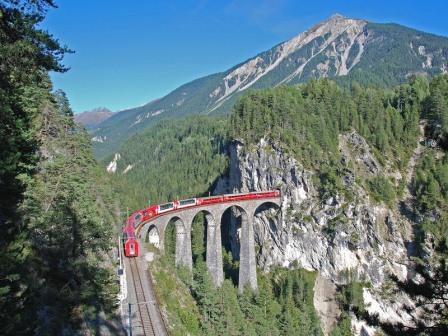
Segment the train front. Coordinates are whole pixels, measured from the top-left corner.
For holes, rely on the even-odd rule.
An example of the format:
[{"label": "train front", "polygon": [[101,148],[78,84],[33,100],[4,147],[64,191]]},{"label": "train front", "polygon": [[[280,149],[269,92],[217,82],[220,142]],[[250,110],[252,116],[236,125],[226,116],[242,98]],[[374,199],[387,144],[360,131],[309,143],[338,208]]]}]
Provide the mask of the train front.
[{"label": "train front", "polygon": [[135,235],[135,230],[136,220],[141,219],[141,214],[137,213],[132,215],[129,217],[123,230],[123,241],[124,253],[126,257],[137,257],[139,254],[139,245]]}]

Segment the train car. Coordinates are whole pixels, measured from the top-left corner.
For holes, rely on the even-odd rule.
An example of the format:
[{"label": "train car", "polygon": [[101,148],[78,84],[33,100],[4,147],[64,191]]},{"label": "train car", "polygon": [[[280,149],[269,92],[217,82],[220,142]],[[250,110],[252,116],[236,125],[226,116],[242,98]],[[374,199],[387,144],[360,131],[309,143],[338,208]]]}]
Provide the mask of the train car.
[{"label": "train car", "polygon": [[175,204],[175,209],[180,209],[190,207],[197,205],[197,199],[195,198],[191,198],[189,199],[181,200],[174,202]]},{"label": "train car", "polygon": [[124,245],[124,253],[126,257],[138,257],[139,253],[139,245],[137,239],[134,238],[136,237],[129,237],[125,240]]},{"label": "train car", "polygon": [[224,200],[223,196],[213,196],[211,197],[199,198],[198,201],[198,205],[204,205],[213,204],[222,203]]},{"label": "train car", "polygon": [[179,200],[158,205],[151,205],[143,209],[136,211],[129,216],[123,229],[123,238],[124,252],[126,257],[135,257],[139,255],[139,246],[135,231],[139,229],[139,225],[162,214],[191,207],[216,204],[228,202],[242,201],[261,198],[268,198],[280,196],[280,190],[274,190],[272,191],[266,191],[237,194],[231,194],[207,197]]},{"label": "train car", "polygon": [[158,214],[158,205],[151,205],[145,208],[141,211],[142,217],[140,221],[141,222],[145,222],[154,217]]},{"label": "train car", "polygon": [[159,214],[174,210],[175,208],[175,202],[170,202],[168,203],[162,204],[158,206],[157,210],[157,214]]},{"label": "train car", "polygon": [[139,246],[138,241],[135,236],[135,229],[138,225],[143,219],[143,214],[141,210],[139,210],[130,215],[127,220],[125,226],[123,230],[123,243],[124,255],[127,257],[137,257],[139,254]]}]

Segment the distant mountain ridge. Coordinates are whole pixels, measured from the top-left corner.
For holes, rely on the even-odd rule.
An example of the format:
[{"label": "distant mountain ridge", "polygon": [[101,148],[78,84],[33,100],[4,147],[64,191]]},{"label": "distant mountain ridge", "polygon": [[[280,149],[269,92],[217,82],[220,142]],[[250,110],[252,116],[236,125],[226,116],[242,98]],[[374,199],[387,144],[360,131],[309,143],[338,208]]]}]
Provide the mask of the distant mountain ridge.
[{"label": "distant mountain ridge", "polygon": [[385,86],[391,86],[404,82],[412,74],[426,74],[430,76],[448,71],[448,38],[422,32],[395,24],[382,24],[372,23],[365,20],[348,18],[338,14],[319,23],[310,29],[226,71],[197,79],[178,88],[160,99],[139,107],[120,112],[99,124],[93,136],[107,140],[95,143],[95,150],[97,157],[103,157],[113,152],[130,136],[152,125],[163,118],[177,118],[192,114],[221,114],[229,112],[237,98],[248,89],[256,89],[281,85],[293,85],[313,78],[330,77],[342,83],[348,83],[353,80],[366,84]]},{"label": "distant mountain ridge", "polygon": [[74,118],[76,122],[82,124],[88,128],[92,128],[96,126],[110,117],[115,113],[105,107],[97,107],[97,108],[77,114],[76,113]]}]

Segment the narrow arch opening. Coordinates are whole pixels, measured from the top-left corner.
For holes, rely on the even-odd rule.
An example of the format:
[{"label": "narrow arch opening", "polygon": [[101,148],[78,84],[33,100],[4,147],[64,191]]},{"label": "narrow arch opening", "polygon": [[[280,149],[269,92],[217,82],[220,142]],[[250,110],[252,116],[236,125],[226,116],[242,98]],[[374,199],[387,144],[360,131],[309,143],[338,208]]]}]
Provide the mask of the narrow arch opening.
[{"label": "narrow arch opening", "polygon": [[192,256],[193,262],[193,266],[195,270],[201,269],[205,270],[206,251],[207,237],[206,225],[207,223],[206,215],[209,214],[205,211],[199,211],[192,220],[191,235]]},{"label": "narrow arch opening", "polygon": [[255,253],[258,265],[263,266],[270,262],[269,259],[275,246],[279,236],[279,231],[281,230],[280,211],[280,207],[275,203],[268,201],[258,206],[254,213],[254,231]]},{"label": "narrow arch opening", "polygon": [[184,224],[179,217],[174,217],[169,220],[165,230],[164,241],[164,252],[165,256],[171,264],[175,265],[176,255],[176,245],[180,243],[178,239],[178,234],[185,234],[185,229]]},{"label": "narrow arch opening", "polygon": [[221,218],[221,229],[222,249],[224,276],[232,281],[234,285],[238,285],[240,260],[241,242],[240,244],[242,224],[244,220],[247,220],[247,213],[240,207],[236,206],[232,206],[225,210]]},{"label": "narrow arch opening", "polygon": [[151,225],[148,229],[147,234],[145,238],[145,242],[146,242],[158,249],[160,249],[160,237],[158,228],[154,225]]}]

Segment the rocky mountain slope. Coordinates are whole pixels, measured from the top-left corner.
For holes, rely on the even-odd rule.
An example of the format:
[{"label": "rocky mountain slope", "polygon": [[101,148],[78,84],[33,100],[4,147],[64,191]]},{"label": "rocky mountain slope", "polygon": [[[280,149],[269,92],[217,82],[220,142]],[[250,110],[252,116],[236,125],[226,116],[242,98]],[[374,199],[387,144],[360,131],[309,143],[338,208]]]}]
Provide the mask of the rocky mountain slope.
[{"label": "rocky mountain slope", "polygon": [[108,109],[104,107],[99,107],[89,111],[85,111],[81,113],[77,114],[75,114],[75,121],[87,127],[88,128],[93,128],[95,127],[113,115],[113,112]]},{"label": "rocky mountain slope", "polygon": [[[410,323],[411,317],[402,305],[410,300],[403,295],[388,297],[384,295],[388,274],[392,273],[401,279],[407,279],[409,271],[407,267],[409,263],[406,238],[411,230],[407,222],[403,221],[399,212],[382,204],[376,204],[356,181],[359,177],[356,171],[363,171],[372,176],[383,173],[384,169],[376,160],[367,142],[356,132],[341,135],[340,148],[347,169],[344,180],[345,188],[351,190],[355,196],[351,200],[340,194],[322,201],[314,185],[313,178],[314,172],[304,168],[302,164],[288,154],[274,143],[262,140],[255,148],[248,149],[242,142],[234,142],[230,147],[230,169],[228,175],[222,178],[215,189],[216,193],[242,192],[280,188],[283,196],[281,211],[284,216],[280,219],[275,215],[278,209],[272,208],[259,212],[255,219],[255,239],[259,252],[257,263],[260,267],[267,270],[272,266],[280,264],[286,267],[290,267],[295,264],[310,271],[319,271],[319,276],[316,282],[314,303],[320,315],[323,330],[330,330],[338,317],[334,284],[344,284],[354,279],[370,283],[372,288],[364,288],[363,298],[369,312],[378,314],[386,320]],[[359,335],[373,335],[375,330],[353,316],[352,324]],[[236,226],[232,226],[230,236],[237,240]],[[346,148],[357,148],[353,152]],[[233,253],[238,254],[237,248]],[[375,169],[371,169],[374,162]],[[231,246],[237,246],[236,242]]]},{"label": "rocky mountain slope", "polygon": [[356,79],[360,83],[387,86],[391,86],[404,81],[412,74],[423,73],[431,75],[448,71],[448,39],[394,24],[378,24],[339,15],[335,15],[304,32],[226,71],[197,79],[180,87],[162,98],[137,108],[120,112],[100,124],[94,133],[94,137],[103,141],[94,143],[97,156],[103,157],[113,151],[130,136],[148,127],[163,118],[176,118],[191,114],[203,113],[208,114],[220,114],[229,112],[237,98],[246,90],[281,85],[292,85],[306,81],[312,78],[332,77],[346,83]]}]

